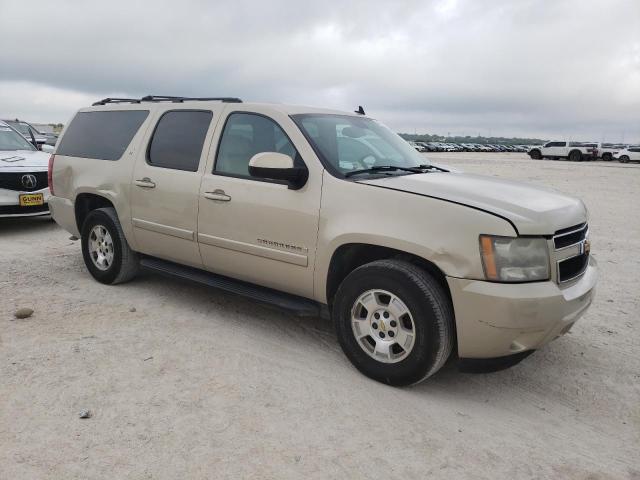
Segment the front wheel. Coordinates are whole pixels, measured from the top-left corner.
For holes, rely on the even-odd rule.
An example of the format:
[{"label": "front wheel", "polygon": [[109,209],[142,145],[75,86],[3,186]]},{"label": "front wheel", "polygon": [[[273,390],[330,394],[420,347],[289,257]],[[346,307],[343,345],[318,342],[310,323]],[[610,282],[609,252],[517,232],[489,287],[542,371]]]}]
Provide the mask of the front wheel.
[{"label": "front wheel", "polygon": [[542,156],[540,151],[536,149],[533,149],[529,154],[531,159],[538,160],[542,159]]},{"label": "front wheel", "polygon": [[390,385],[401,386],[417,383],[436,373],[447,360],[452,350],[455,337],[454,318],[450,301],[442,287],[429,273],[411,263],[400,260],[378,260],[362,266],[350,273],[340,286],[334,300],[332,315],[341,346],[345,354],[357,369],[368,377]]},{"label": "front wheel", "polygon": [[624,155],[618,158],[621,163],[628,163],[630,159],[628,156]]},{"label": "front wheel", "polygon": [[613,158],[611,153],[604,153],[602,156],[602,160],[605,161],[611,161]]},{"label": "front wheel", "polygon": [[114,208],[100,208],[90,212],[84,222],[82,228],[81,237],[82,251],[85,264],[92,276],[101,283],[114,284],[126,282],[135,276],[138,270],[139,261],[136,252],[132,251],[127,242]]}]

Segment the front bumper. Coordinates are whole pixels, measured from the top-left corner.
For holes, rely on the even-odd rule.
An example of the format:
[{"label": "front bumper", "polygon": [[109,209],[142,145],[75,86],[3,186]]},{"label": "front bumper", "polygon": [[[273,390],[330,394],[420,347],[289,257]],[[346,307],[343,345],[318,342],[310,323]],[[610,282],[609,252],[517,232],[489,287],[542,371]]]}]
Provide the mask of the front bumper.
[{"label": "front bumper", "polygon": [[571,285],[561,288],[553,281],[516,284],[496,283],[447,277],[447,281],[450,288],[456,319],[459,358],[491,358],[507,356],[539,348],[568,331],[571,327],[585,312],[593,300],[597,278],[597,265],[592,256],[585,273]]},{"label": "front bumper", "polygon": [[[48,201],[50,197],[49,187],[35,191],[19,191],[4,189],[0,189],[0,218],[5,217],[12,217],[33,216],[49,214]],[[24,194],[36,194],[41,192],[43,195],[44,205],[33,207],[20,207],[19,200],[19,195]]]}]

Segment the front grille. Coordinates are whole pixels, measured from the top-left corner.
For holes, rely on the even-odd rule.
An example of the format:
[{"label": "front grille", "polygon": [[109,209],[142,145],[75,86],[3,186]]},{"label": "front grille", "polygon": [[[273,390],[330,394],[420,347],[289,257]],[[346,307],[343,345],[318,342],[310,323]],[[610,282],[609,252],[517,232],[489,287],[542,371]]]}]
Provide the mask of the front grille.
[{"label": "front grille", "polygon": [[42,205],[28,206],[11,205],[5,206],[0,206],[0,215],[5,215],[28,214],[46,212],[50,209],[46,203]]},{"label": "front grille", "polygon": [[557,272],[558,282],[562,283],[570,281],[582,275],[587,269],[589,262],[589,246],[587,238],[588,232],[588,225],[585,223],[560,230],[555,233],[553,239],[557,264]]},{"label": "front grille", "polygon": [[585,239],[588,231],[588,226],[587,223],[560,230],[554,235],[554,243],[556,250],[570,246],[579,243]]},{"label": "front grille", "polygon": [[[48,186],[47,173],[46,171],[44,172],[0,172],[0,189],[4,189],[29,192],[43,189]],[[28,186],[30,179],[33,183],[33,178],[26,180],[23,177],[30,175],[35,176],[35,185],[30,187],[25,186],[25,182]]]},{"label": "front grille", "polygon": [[563,260],[558,263],[559,282],[565,282],[573,279],[584,273],[588,265],[589,259],[589,253],[583,253],[583,254]]}]

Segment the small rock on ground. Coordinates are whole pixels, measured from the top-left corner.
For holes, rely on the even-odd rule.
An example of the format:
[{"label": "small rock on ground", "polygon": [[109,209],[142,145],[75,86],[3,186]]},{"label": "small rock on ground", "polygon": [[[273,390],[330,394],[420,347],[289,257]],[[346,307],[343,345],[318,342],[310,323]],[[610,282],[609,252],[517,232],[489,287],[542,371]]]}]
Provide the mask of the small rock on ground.
[{"label": "small rock on ground", "polygon": [[87,409],[80,411],[79,416],[79,418],[83,419],[87,419],[92,417],[92,412],[89,410],[85,410]]},{"label": "small rock on ground", "polygon": [[20,319],[24,319],[30,317],[34,312],[34,310],[30,308],[23,308],[25,307],[18,309],[14,314],[15,318]]}]

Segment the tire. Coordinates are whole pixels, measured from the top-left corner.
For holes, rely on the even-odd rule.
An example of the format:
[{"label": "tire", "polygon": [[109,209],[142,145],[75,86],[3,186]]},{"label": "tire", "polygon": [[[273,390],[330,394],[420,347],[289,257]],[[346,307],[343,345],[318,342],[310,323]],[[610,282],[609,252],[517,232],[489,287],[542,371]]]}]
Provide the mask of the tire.
[{"label": "tire", "polygon": [[[361,373],[375,380],[394,386],[403,386],[417,383],[436,373],[446,361],[453,350],[455,335],[453,311],[450,300],[440,284],[426,271],[406,261],[400,260],[379,260],[359,267],[349,274],[341,284],[335,296],[332,311],[332,316],[340,344],[346,356]],[[403,349],[397,342],[382,356],[377,346],[405,338],[402,344],[407,345],[409,336],[404,332],[412,332],[411,348]],[[387,325],[374,318],[378,311],[387,321]],[[394,313],[403,311],[404,306],[408,313],[395,318]],[[362,308],[365,303],[370,304],[374,313]],[[378,336],[374,339],[371,335],[367,336],[367,331]],[[394,300],[384,298],[388,292]],[[387,331],[385,340],[380,339],[385,335],[381,331]],[[361,301],[362,297],[369,298],[368,302]],[[396,338],[391,340],[394,329]],[[352,321],[352,315],[360,320]],[[412,330],[405,329],[410,323]],[[385,301],[390,308],[387,313]],[[356,328],[360,339],[356,338]],[[373,292],[382,292],[378,296]]]},{"label": "tire", "polygon": [[[90,212],[83,223],[81,234],[81,243],[84,262],[91,275],[98,281],[105,284],[119,284],[130,280],[137,274],[139,267],[139,259],[137,253],[131,250],[126,239],[114,208],[100,208]],[[103,262],[96,259],[98,252],[93,251],[95,243],[90,243],[96,241],[103,230],[109,234],[104,236],[105,246],[101,246],[103,254],[99,255]]]},{"label": "tire", "polygon": [[571,161],[575,161],[579,162],[583,160],[582,156],[583,157],[581,152],[577,150],[573,150],[575,151],[571,151],[568,158]]},{"label": "tire", "polygon": [[618,158],[621,163],[628,163],[630,159],[628,156],[624,155]]},{"label": "tire", "polygon": [[530,155],[531,159],[538,160],[542,159],[542,156],[540,150],[534,149],[529,152],[529,157]]},{"label": "tire", "polygon": [[613,158],[611,153],[604,153],[602,156],[602,160],[605,161],[612,161],[612,157]]}]

